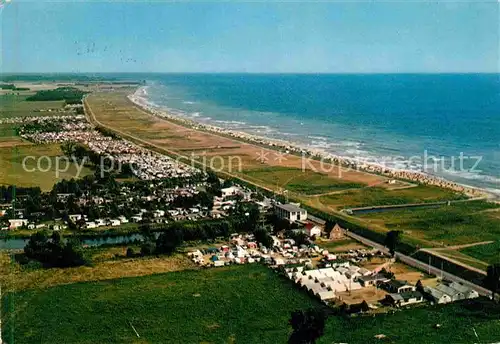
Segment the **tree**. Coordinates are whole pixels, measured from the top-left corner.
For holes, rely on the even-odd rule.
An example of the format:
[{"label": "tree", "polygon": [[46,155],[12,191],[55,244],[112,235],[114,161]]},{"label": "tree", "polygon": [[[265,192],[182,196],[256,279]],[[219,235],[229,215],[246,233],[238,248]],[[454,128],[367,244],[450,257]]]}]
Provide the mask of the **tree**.
[{"label": "tree", "polygon": [[129,247],[128,247],[126,251],[126,257],[131,258],[135,256],[135,253],[133,248]]},{"label": "tree", "polygon": [[156,242],[156,252],[160,254],[170,254],[174,253],[179,246],[183,243],[183,231],[182,226],[178,225],[174,225],[173,227],[168,229],[159,236]]},{"label": "tree", "polygon": [[422,283],[421,280],[418,280],[416,284],[416,290],[422,293],[424,293],[424,288]]},{"label": "tree", "polygon": [[497,263],[492,265],[488,266],[487,271],[487,275],[485,278],[484,283],[487,288],[492,292],[492,299],[495,300],[495,295],[500,288],[500,263]]},{"label": "tree", "polygon": [[324,228],[325,233],[330,233],[333,228],[335,224],[332,220],[328,219],[325,223]]},{"label": "tree", "polygon": [[394,256],[396,248],[400,241],[400,236],[401,232],[400,231],[392,230],[387,233],[384,244],[389,250],[389,251],[393,257]]},{"label": "tree", "polygon": [[295,242],[296,245],[299,246],[304,245],[308,245],[310,242],[309,238],[306,233],[302,232],[297,232],[290,236]]},{"label": "tree", "polygon": [[147,256],[153,254],[155,250],[155,244],[151,241],[146,239],[143,243],[142,243],[140,252],[142,256]]},{"label": "tree", "polygon": [[254,231],[255,239],[256,241],[260,243],[267,248],[272,248],[273,244],[273,240],[268,231],[263,228],[259,228]]},{"label": "tree", "polygon": [[300,310],[292,312],[289,323],[292,327],[293,331],[287,343],[294,344],[312,344],[323,335],[327,316],[321,309],[312,308],[304,311]]},{"label": "tree", "polygon": [[25,256],[38,261],[47,266],[64,267],[78,266],[85,265],[87,261],[82,247],[80,241],[74,239],[64,240],[59,232],[54,232],[49,237],[49,233],[45,231],[41,231],[33,234],[24,249]]}]

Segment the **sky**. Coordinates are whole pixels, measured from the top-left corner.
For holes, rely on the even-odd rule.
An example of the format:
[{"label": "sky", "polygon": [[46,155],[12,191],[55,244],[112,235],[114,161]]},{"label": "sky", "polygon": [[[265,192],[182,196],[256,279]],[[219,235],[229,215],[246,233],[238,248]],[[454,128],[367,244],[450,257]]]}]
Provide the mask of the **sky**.
[{"label": "sky", "polygon": [[5,73],[28,72],[234,72],[261,73],[402,73],[499,72],[499,5],[497,1],[428,2],[424,1],[402,2],[283,2],[144,2],[91,1],[91,2],[12,0],[1,9],[1,45],[2,49],[0,71]]}]

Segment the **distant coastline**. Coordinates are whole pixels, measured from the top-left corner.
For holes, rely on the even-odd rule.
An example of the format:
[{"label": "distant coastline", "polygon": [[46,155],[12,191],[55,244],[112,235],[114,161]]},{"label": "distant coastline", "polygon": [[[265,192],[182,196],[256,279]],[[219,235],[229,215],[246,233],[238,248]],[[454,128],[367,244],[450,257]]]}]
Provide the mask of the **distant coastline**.
[{"label": "distant coastline", "polygon": [[147,98],[147,86],[141,86],[136,89],[136,91],[128,96],[129,100],[139,107],[155,116],[162,118],[179,122],[186,126],[194,129],[203,130],[232,137],[236,139],[281,150],[291,154],[306,155],[313,158],[321,159],[354,169],[358,169],[365,172],[379,174],[390,178],[407,180],[422,184],[435,186],[451,190],[462,193],[470,197],[486,197],[491,199],[497,197],[497,195],[487,190],[453,182],[440,177],[434,176],[423,172],[392,168],[372,163],[361,162],[352,158],[333,154],[320,149],[316,149],[293,143],[286,140],[274,139],[235,130],[223,128],[218,126],[198,122],[194,120],[175,115],[157,105],[151,103]]}]

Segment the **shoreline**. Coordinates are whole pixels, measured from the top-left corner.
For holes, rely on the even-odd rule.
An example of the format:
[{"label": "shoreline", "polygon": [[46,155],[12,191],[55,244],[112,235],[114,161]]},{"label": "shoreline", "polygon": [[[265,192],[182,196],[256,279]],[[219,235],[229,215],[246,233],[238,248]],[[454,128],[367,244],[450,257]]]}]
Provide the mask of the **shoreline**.
[{"label": "shoreline", "polygon": [[245,141],[251,144],[267,147],[271,149],[277,149],[285,153],[306,156],[313,159],[322,160],[349,168],[372,174],[377,174],[389,178],[397,179],[427,185],[435,186],[462,193],[468,197],[484,197],[490,199],[499,197],[497,194],[481,188],[457,183],[446,179],[423,172],[393,168],[374,163],[362,162],[352,158],[333,154],[317,148],[312,148],[285,140],[269,138],[236,130],[224,128],[215,125],[198,122],[194,120],[175,115],[157,105],[151,104],[144,96],[148,95],[144,90],[149,86],[140,86],[133,93],[128,95],[127,98],[138,107],[156,117],[177,122],[192,129],[206,131],[214,134],[226,136],[236,140]]}]

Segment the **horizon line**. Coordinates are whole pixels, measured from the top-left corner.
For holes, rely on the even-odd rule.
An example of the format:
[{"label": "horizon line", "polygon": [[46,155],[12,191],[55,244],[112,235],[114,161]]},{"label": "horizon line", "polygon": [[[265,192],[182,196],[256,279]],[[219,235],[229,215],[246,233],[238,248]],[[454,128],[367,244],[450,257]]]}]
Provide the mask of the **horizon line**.
[{"label": "horizon line", "polygon": [[31,75],[86,75],[90,74],[94,75],[111,74],[238,74],[261,75],[340,75],[456,75],[460,74],[464,75],[473,74],[500,74],[500,71],[486,72],[479,72],[475,71],[465,72],[404,72],[256,72],[234,71],[231,72],[227,71],[223,72],[215,71],[184,71],[176,72],[170,71],[166,72],[136,71],[125,71],[121,72],[113,71],[107,71],[93,72],[90,71],[86,72],[0,72],[0,76]]}]

